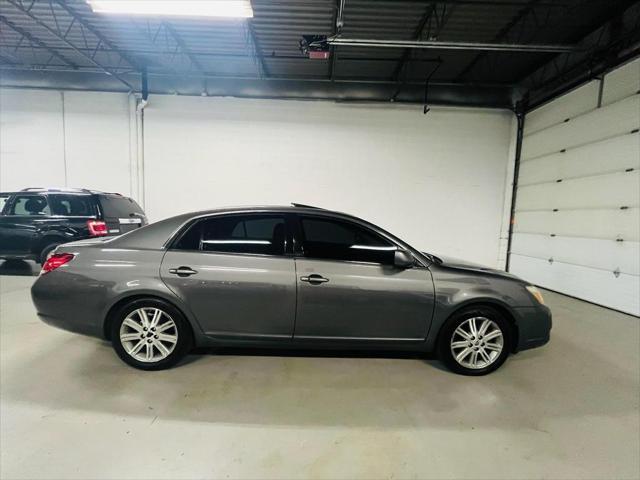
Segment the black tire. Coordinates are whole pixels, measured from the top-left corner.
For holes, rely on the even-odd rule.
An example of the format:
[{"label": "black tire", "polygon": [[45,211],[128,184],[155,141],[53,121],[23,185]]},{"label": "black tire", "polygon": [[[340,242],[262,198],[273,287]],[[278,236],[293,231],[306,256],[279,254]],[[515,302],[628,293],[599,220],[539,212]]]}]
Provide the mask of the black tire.
[{"label": "black tire", "polygon": [[38,258],[38,264],[43,265],[46,261],[49,254],[50,253],[62,243],[52,243],[47,245],[42,249]]},{"label": "black tire", "polygon": [[[456,313],[446,321],[440,332],[437,347],[438,355],[441,361],[451,370],[456,373],[469,376],[480,376],[488,374],[498,369],[505,361],[508,356],[511,349],[513,330],[509,321],[497,310],[488,306],[478,306],[476,307],[468,307]],[[470,368],[459,363],[454,356],[451,345],[453,335],[458,327],[473,317],[483,317],[492,321],[501,331],[503,338],[502,352],[487,366],[482,368]]]},{"label": "black tire", "polygon": [[[110,328],[110,333],[113,346],[118,356],[127,364],[138,369],[150,371],[167,369],[173,367],[189,353],[193,344],[193,335],[189,324],[182,313],[171,304],[159,299],[150,298],[146,299],[137,299],[126,304],[116,312]],[[133,357],[127,350],[123,344],[120,335],[122,324],[129,315],[142,308],[149,309],[153,308],[162,310],[175,324],[175,329],[170,329],[169,333],[177,335],[177,341],[170,354],[156,361],[141,361]],[[155,345],[150,348],[160,355],[162,354]],[[152,332],[140,332],[148,335]],[[152,336],[150,341],[154,341]]]}]

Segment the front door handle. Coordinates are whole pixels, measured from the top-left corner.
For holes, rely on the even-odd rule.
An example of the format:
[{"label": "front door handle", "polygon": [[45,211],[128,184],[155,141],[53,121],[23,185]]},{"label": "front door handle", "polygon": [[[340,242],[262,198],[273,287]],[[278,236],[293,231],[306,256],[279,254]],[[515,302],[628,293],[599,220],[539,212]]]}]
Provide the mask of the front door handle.
[{"label": "front door handle", "polygon": [[313,275],[299,277],[301,278],[299,279],[304,282],[310,283],[313,285],[329,282],[329,279],[326,278],[318,274],[311,274]]},{"label": "front door handle", "polygon": [[199,273],[195,270],[194,270],[187,266],[181,266],[177,268],[173,268],[169,269],[169,273],[172,274],[177,275],[181,277],[187,277],[194,274]]}]

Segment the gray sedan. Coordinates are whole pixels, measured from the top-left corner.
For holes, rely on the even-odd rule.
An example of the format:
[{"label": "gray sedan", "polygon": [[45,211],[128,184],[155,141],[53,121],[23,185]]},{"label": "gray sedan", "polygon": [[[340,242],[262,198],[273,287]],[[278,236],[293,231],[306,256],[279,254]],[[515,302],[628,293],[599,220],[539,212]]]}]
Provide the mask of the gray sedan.
[{"label": "gray sedan", "polygon": [[548,343],[552,316],[537,288],[505,272],[422,253],[381,228],[353,216],[316,208],[296,205],[292,207],[259,207],[224,209],[175,216],[119,237],[80,241],[62,245],[49,257],[31,292],[39,316],[44,322],[67,330],[110,340],[121,359],[139,369],[156,370],[173,366],[194,347],[241,346],[260,347],[434,351],[452,371],[469,375],[482,375],[497,369],[511,353]]}]

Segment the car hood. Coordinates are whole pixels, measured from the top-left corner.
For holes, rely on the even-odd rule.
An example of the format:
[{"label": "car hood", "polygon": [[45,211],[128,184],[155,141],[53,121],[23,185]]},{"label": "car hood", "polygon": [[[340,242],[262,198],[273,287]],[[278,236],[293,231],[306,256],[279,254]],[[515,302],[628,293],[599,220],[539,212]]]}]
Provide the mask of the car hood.
[{"label": "car hood", "polygon": [[434,256],[441,262],[436,262],[440,267],[450,269],[469,271],[478,272],[515,280],[522,282],[522,279],[512,274],[505,271],[487,267],[479,264],[456,258],[434,254]]}]

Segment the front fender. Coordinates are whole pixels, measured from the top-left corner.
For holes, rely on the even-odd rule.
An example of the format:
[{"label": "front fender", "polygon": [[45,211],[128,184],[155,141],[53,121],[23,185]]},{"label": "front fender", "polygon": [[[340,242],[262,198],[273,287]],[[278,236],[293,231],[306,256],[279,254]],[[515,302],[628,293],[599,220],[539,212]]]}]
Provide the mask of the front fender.
[{"label": "front fender", "polygon": [[435,288],[435,307],[433,320],[427,341],[428,349],[434,349],[438,333],[445,322],[457,311],[468,306],[481,304],[494,306],[510,315],[517,327],[521,316],[519,312],[521,308],[537,307],[533,299],[526,290],[523,282],[511,278],[485,274],[480,272],[466,272],[433,266],[431,267]]}]

